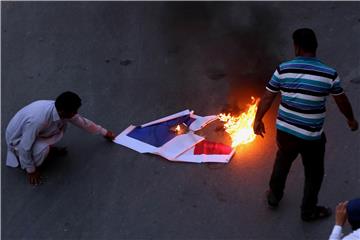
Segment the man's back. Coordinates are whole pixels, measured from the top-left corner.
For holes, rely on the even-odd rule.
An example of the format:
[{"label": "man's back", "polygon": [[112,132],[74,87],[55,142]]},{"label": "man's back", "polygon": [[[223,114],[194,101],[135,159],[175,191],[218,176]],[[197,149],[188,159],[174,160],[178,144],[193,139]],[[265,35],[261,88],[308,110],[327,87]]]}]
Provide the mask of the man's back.
[{"label": "man's back", "polygon": [[31,103],[18,111],[10,121],[6,129],[6,140],[8,144],[12,141],[20,138],[25,125],[30,125],[37,126],[40,124],[45,124],[51,117],[54,107],[54,101],[48,100],[40,100]]},{"label": "man's back", "polygon": [[337,72],[320,61],[316,58],[310,57],[296,57],[295,59],[283,63],[278,66],[270,82],[268,83],[267,88],[269,91],[276,92],[281,91],[281,106],[280,104],[277,120],[277,127],[278,129],[304,139],[309,140],[319,139],[323,130],[323,125],[325,117],[325,108],[326,96],[330,94],[334,95],[343,93]]},{"label": "man's back", "polygon": [[305,174],[304,193],[301,206],[301,220],[306,221],[313,221],[331,216],[331,208],[318,205],[318,196],[324,176],[324,162],[326,139],[323,129],[323,125],[325,117],[325,99],[327,95],[332,94],[337,105],[346,118],[350,129],[354,131],[358,129],[358,124],[353,114],[351,105],[340,84],[340,80],[335,70],[320,62],[316,57],[316,52],[318,44],[314,30],[307,28],[302,28],[294,31],[293,35],[295,59],[281,64],[277,68],[267,85],[266,90],[259,104],[254,123],[254,133],[261,136],[265,135],[265,126],[262,119],[271,106],[278,93],[281,92],[281,102],[276,123],[277,129],[276,140],[278,148],[269,184],[270,188],[267,192],[267,201],[269,206],[273,208],[278,206],[283,196],[287,177],[292,164],[300,153]]}]

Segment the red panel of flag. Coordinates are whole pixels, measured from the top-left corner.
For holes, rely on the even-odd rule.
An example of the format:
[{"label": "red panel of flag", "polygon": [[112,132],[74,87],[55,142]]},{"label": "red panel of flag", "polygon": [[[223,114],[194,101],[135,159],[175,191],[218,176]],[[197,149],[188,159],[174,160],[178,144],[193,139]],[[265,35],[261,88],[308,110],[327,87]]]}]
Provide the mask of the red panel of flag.
[{"label": "red panel of flag", "polygon": [[205,140],[195,145],[194,154],[195,155],[207,154],[208,155],[216,154],[221,155],[223,154],[226,155],[231,153],[233,149],[229,146],[219,143],[210,142]]}]

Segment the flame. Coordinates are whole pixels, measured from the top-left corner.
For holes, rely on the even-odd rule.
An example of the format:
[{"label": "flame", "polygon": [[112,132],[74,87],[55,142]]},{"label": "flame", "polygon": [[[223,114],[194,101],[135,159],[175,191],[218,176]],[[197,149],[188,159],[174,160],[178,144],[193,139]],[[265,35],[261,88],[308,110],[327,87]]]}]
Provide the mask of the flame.
[{"label": "flame", "polygon": [[260,100],[259,98],[255,99],[254,97],[251,97],[252,103],[248,105],[248,110],[242,113],[238,116],[233,116],[230,114],[219,113],[218,117],[220,121],[225,122],[224,125],[225,130],[230,136],[232,140],[232,147],[234,148],[241,144],[246,144],[251,142],[255,139],[256,135],[253,131],[253,125],[255,117],[257,110],[257,106]]},{"label": "flame", "polygon": [[177,128],[176,126],[175,130],[178,134],[179,133],[181,129],[179,124],[178,126],[177,124]]}]

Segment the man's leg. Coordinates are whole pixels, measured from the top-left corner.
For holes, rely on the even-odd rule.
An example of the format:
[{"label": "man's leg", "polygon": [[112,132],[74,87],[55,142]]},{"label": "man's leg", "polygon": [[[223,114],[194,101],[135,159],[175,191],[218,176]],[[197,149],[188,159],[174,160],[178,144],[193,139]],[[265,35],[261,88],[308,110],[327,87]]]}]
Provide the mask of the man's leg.
[{"label": "man's leg", "polygon": [[40,151],[34,154],[33,155],[33,159],[35,163],[36,167],[39,167],[44,161],[48,155],[50,151],[50,146],[46,146],[48,147],[45,147]]},{"label": "man's leg", "polygon": [[[321,140],[304,143],[301,150],[302,161],[304,166],[305,180],[304,189],[304,193],[301,207],[303,219],[309,216],[315,216],[319,214],[313,214],[320,209],[317,208],[318,194],[320,190],[323,179],[324,173],[324,163],[325,147],[326,139],[323,133]],[[321,211],[325,211],[324,209]]]},{"label": "man's leg", "polygon": [[298,140],[296,137],[278,130],[277,133],[277,141],[278,149],[270,181],[270,190],[273,195],[278,202],[282,199],[286,181],[289,171],[293,162],[296,158],[298,154]]}]

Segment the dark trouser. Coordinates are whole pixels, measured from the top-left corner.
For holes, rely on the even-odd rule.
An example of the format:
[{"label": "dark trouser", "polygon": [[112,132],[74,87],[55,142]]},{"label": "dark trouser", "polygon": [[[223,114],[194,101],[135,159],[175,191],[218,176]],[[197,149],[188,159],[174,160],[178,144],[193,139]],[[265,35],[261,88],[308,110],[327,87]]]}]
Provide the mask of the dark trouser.
[{"label": "dark trouser", "polygon": [[299,154],[301,155],[304,168],[305,176],[304,193],[301,207],[302,213],[310,213],[314,211],[318,200],[318,196],[324,175],[324,158],[326,138],[324,133],[322,134],[321,139],[312,141],[304,140],[279,130],[277,132],[277,141],[278,149],[270,182],[270,188],[278,200],[282,198],[288,173],[293,162]]}]

